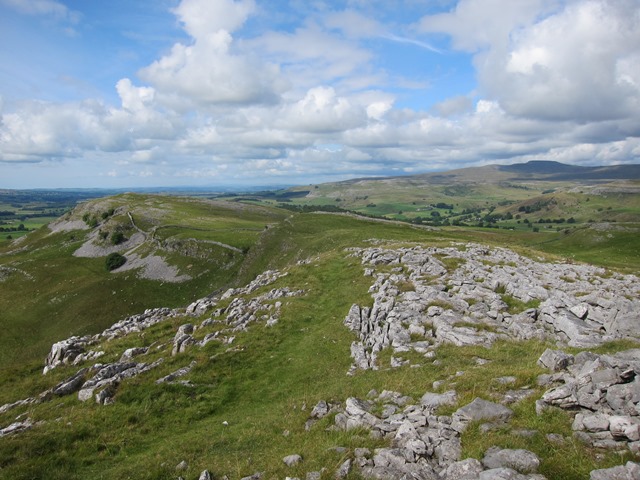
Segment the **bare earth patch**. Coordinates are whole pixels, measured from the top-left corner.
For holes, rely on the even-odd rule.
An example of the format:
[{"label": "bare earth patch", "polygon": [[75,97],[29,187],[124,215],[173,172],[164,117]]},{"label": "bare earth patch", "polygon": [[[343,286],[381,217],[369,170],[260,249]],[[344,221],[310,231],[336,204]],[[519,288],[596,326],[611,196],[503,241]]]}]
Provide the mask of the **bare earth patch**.
[{"label": "bare earth patch", "polygon": [[88,230],[89,228],[85,222],[81,220],[73,220],[73,221],[61,219],[47,225],[50,231],[51,229],[51,234],[70,231],[77,230]]},{"label": "bare earth patch", "polygon": [[95,244],[94,240],[98,234],[92,234],[89,240],[86,241],[79,249],[75,251],[73,255],[77,257],[93,258],[106,256],[111,253],[124,251],[132,249],[144,243],[145,239],[145,235],[140,233],[134,233],[127,241],[117,245],[112,245],[104,246]]},{"label": "bare earth patch", "polygon": [[179,283],[191,280],[190,275],[180,275],[177,268],[168,264],[162,257],[154,255],[149,255],[143,258],[133,254],[127,257],[127,262],[120,268],[113,270],[113,272],[122,272],[137,269],[139,269],[138,276],[145,279],[174,283]]}]

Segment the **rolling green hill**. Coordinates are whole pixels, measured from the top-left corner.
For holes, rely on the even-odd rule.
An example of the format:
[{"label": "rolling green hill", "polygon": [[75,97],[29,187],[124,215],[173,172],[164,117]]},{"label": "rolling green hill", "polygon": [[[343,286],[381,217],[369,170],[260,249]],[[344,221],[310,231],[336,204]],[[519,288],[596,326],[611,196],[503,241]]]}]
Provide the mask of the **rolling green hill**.
[{"label": "rolling green hill", "polygon": [[612,167],[575,167],[554,162],[531,162],[507,167],[497,165],[402,177],[363,179],[300,187],[261,195],[255,194],[244,198],[272,205],[285,205],[311,208],[323,206],[350,211],[369,216],[382,217],[433,226],[475,226],[489,228],[504,228],[524,231],[534,228],[534,223],[543,223],[537,229],[547,228],[564,229],[569,218],[571,225],[608,222],[639,224],[640,174],[636,165]]},{"label": "rolling green hill", "polygon": [[[631,319],[640,291],[635,280],[640,269],[639,204],[634,181],[513,180],[512,173],[490,167],[417,178],[365,180],[214,200],[129,193],[85,202],[51,224],[0,247],[0,429],[16,423],[26,430],[0,436],[0,478],[89,478],[196,479],[205,468],[215,478],[239,479],[264,471],[263,478],[305,478],[310,471],[329,479],[349,460],[348,478],[362,478],[364,465],[374,465],[375,454],[402,443],[392,428],[387,436],[353,420],[354,397],[363,401],[368,415],[386,429],[395,414],[401,423],[424,408],[420,398],[427,392],[456,392],[456,400],[436,410],[444,422],[477,397],[493,401],[525,391],[527,396],[511,404],[513,419],[486,431],[475,421],[460,435],[461,457],[482,459],[488,447],[525,448],[540,458],[539,472],[550,479],[584,479],[593,470],[639,460],[625,445],[620,452],[585,445],[572,431],[573,413],[553,407],[536,414],[537,402],[551,386],[540,383],[540,375],[550,373],[536,362],[546,348],[562,349],[577,359],[629,350],[638,346],[634,329],[619,318]],[[374,341],[347,327],[356,310],[363,316],[383,311],[395,343],[363,350],[374,357],[373,368],[354,367],[358,342]],[[580,315],[585,307],[604,327],[584,323],[553,338],[553,325],[542,320],[555,318],[560,298]],[[48,360],[48,374],[41,374],[52,344],[74,336],[81,347],[64,361]],[[126,257],[126,264],[109,272],[105,259],[114,252]],[[411,221],[437,211],[450,225]],[[479,209],[467,226],[452,223],[464,210]],[[318,419],[310,414],[322,400],[333,410]],[[310,207],[337,204],[351,211],[314,211]],[[298,453],[303,461],[289,468],[281,459]],[[611,325],[602,319],[615,307],[621,314]],[[73,377],[79,381],[65,394],[59,388]],[[93,389],[90,382],[99,377],[109,381]],[[355,422],[353,430],[340,427],[341,420]],[[356,213],[374,213],[387,218],[370,218]],[[432,454],[419,454],[433,464]]]}]

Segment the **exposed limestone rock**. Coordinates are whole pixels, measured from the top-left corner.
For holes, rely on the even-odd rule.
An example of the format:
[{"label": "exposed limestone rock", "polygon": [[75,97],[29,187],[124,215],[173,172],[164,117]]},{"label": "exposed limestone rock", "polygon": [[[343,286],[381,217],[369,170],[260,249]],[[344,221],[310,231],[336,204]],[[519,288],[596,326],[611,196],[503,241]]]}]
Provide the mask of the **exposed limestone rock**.
[{"label": "exposed limestone rock", "polygon": [[45,374],[50,370],[62,364],[71,364],[76,357],[85,351],[84,346],[90,341],[90,337],[78,337],[74,336],[62,341],[53,344],[50,352],[45,361],[45,367],[43,373]]},{"label": "exposed limestone rock", "polygon": [[137,356],[146,354],[150,348],[146,347],[133,347],[135,348],[130,348],[124,351],[120,359],[120,362],[124,362],[128,361]]},{"label": "exposed limestone rock", "polygon": [[133,333],[138,333],[158,323],[177,316],[179,311],[166,308],[147,309],[143,314],[134,315],[121,320],[99,334],[92,336],[74,337],[55,343],[45,361],[44,374],[57,366],[72,364],[77,365],[82,362],[95,359],[102,356],[105,352],[86,352],[86,348],[101,341],[109,340]]},{"label": "exposed limestone rock", "polygon": [[209,471],[207,470],[205,470],[201,472],[201,473],[198,480],[212,480],[212,477]]},{"label": "exposed limestone rock", "polygon": [[257,472],[252,475],[241,478],[241,480],[261,480],[263,477],[264,476],[264,472]]},{"label": "exposed limestone rock", "polygon": [[274,270],[268,270],[259,275],[245,287],[241,288],[227,290],[221,297],[222,300],[233,297],[236,297],[242,295],[247,295],[260,288],[271,284],[280,278],[286,276],[286,273],[282,273]]},{"label": "exposed limestone rock", "polygon": [[329,411],[329,407],[326,401],[322,400],[320,400],[312,410],[310,416],[313,418],[319,419],[322,418],[327,415]]},{"label": "exposed limestone rock", "polygon": [[283,462],[288,466],[291,467],[296,465],[302,461],[302,457],[300,455],[296,454],[292,454],[287,456],[283,458]]},{"label": "exposed limestone rock", "polygon": [[627,447],[634,450],[640,439],[640,375],[640,349],[633,349],[611,355],[600,355],[584,352],[576,356],[573,365],[568,368],[567,372],[557,378],[562,384],[552,388],[545,393],[540,401],[542,409],[552,406],[576,411],[573,428],[577,435],[595,447],[608,448],[616,448]]},{"label": "exposed limestone rock", "polygon": [[640,464],[632,462],[628,462],[623,466],[618,466],[606,469],[594,470],[590,473],[590,480],[636,480],[640,478]]},{"label": "exposed limestone rock", "polygon": [[185,324],[179,327],[173,341],[173,345],[172,356],[175,356],[176,354],[184,352],[190,346],[195,344],[195,341],[191,334],[194,332],[194,326],[191,324]]},{"label": "exposed limestone rock", "polygon": [[68,395],[74,393],[81,388],[84,382],[84,375],[88,372],[89,368],[84,368],[79,371],[73,376],[65,380],[56,386],[52,389],[52,393],[58,396],[63,396]]},{"label": "exposed limestone rock", "polygon": [[343,462],[337,470],[334,476],[334,478],[339,479],[343,479],[347,477],[351,471],[352,461],[351,459],[347,459],[347,460]]},{"label": "exposed limestone rock", "polygon": [[186,313],[195,316],[201,316],[209,310],[217,305],[217,302],[212,298],[207,297],[202,299],[197,300],[189,305],[186,309]]},{"label": "exposed limestone rock", "polygon": [[[540,462],[536,455],[525,450],[503,450],[495,447],[488,450],[482,463],[474,459],[461,460],[460,430],[454,428],[455,418],[433,415],[430,401],[432,393],[422,397],[427,400],[427,405],[416,405],[406,404],[402,410],[387,416],[383,414],[378,416],[372,414],[374,406],[393,398],[407,398],[396,392],[388,392],[384,395],[370,394],[370,401],[353,398],[346,399],[344,410],[336,415],[335,422],[337,428],[346,429],[353,425],[369,429],[374,437],[391,439],[390,448],[377,448],[373,454],[367,449],[355,449],[352,465],[357,467],[365,478],[380,479],[401,479],[412,478],[432,480],[473,480],[498,478],[524,480],[545,480],[544,476],[535,474]],[[507,420],[513,413],[504,407],[477,399],[457,412],[458,417],[481,419],[496,419]],[[453,395],[448,391],[444,396],[449,400]],[[467,416],[461,412],[474,412]]]},{"label": "exposed limestone rock", "polygon": [[4,428],[0,429],[0,438],[27,430],[33,427],[34,423],[31,419],[27,418],[27,419],[23,421],[15,422]]},{"label": "exposed limestone rock", "polygon": [[449,405],[454,405],[458,402],[456,391],[452,390],[442,394],[432,393],[429,392],[425,393],[421,399],[421,404],[425,407],[430,411],[434,411],[438,408],[442,406]]},{"label": "exposed limestone rock", "polygon": [[441,471],[440,477],[449,480],[468,480],[477,479],[479,474],[484,470],[483,465],[476,459],[469,458],[461,461],[455,462],[448,467],[444,472],[444,476]]},{"label": "exposed limestone rock", "polygon": [[[345,325],[358,336],[350,348],[354,362],[351,373],[358,369],[376,369],[378,352],[385,348],[393,348],[394,352],[413,350],[419,353],[425,353],[443,343],[490,346],[498,339],[557,341],[571,346],[586,347],[621,338],[640,339],[640,302],[632,286],[638,283],[637,277],[629,275],[606,276],[603,269],[583,265],[539,263],[502,248],[491,248],[475,244],[467,244],[448,248],[422,247],[387,249],[379,247],[349,249],[352,255],[361,258],[365,275],[374,279],[370,289],[374,307],[352,306],[344,321]],[[523,303],[538,302],[538,307],[512,312],[505,301],[506,296]],[[394,357],[395,367],[405,364]],[[396,266],[391,274],[387,266]],[[460,265],[449,269],[446,264]]]},{"label": "exposed limestone rock", "polygon": [[179,315],[180,311],[176,309],[163,308],[147,309],[143,314],[135,315],[128,317],[121,321],[113,325],[108,329],[101,333],[98,338],[100,340],[117,338],[123,336],[133,333],[138,333],[156,324]]},{"label": "exposed limestone rock", "polygon": [[[631,286],[638,278],[630,276],[605,276],[603,270],[579,265],[541,264],[508,251],[470,244],[444,248],[382,248],[351,249],[352,254],[361,258],[366,276],[371,279],[372,306],[352,305],[343,323],[356,335],[351,347],[353,370],[388,368],[378,363],[380,350],[391,348],[392,368],[408,364],[406,352],[413,351],[437,363],[437,347],[442,344],[490,346],[498,340],[552,339],[571,346],[592,346],[614,338],[635,338],[639,337],[640,305]],[[348,398],[343,406],[320,401],[312,410],[305,428],[338,409],[332,429],[365,428],[373,437],[387,441],[387,447],[375,449],[335,450],[345,456],[330,468],[336,478],[345,478],[355,468],[368,478],[416,478],[446,480],[510,479],[524,480],[544,479],[535,473],[539,460],[529,451],[488,449],[482,463],[472,459],[461,460],[461,435],[469,421],[507,422],[513,412],[503,405],[477,399],[447,417],[434,414],[440,406],[457,404],[457,392],[425,393],[418,403],[398,392],[371,392],[366,399]],[[79,400],[93,399],[103,405],[112,403],[120,383],[159,365],[162,359],[152,363],[137,363],[137,357],[170,347],[176,356],[188,348],[206,347],[209,342],[232,343],[237,333],[259,325],[268,326],[277,324],[285,299],[305,293],[286,287],[260,290],[287,274],[269,270],[245,287],[229,290],[220,297],[208,297],[195,301],[184,310],[156,309],[124,319],[96,336],[74,337],[54,345],[46,361],[45,372],[59,365],[80,364],[104,354],[96,349],[99,342],[138,332],[163,321],[181,316],[191,321],[217,307],[219,300],[229,299],[196,326],[188,322],[180,326],[174,338],[150,351],[148,346],[126,350],[117,362],[86,368],[37,397],[1,406],[0,413],[19,406],[77,392]],[[556,407],[577,410],[573,427],[577,435],[598,447],[640,449],[640,349],[613,355],[578,354],[574,357],[559,350],[547,350],[538,363],[554,372],[539,381],[550,389],[537,403],[540,409]],[[494,398],[507,405],[536,392],[531,388],[508,391]],[[155,383],[172,382],[192,371],[195,362],[159,379]],[[297,454],[282,460],[293,466],[303,459]],[[507,385],[513,380],[505,377],[492,380]],[[611,474],[628,473],[625,465]],[[209,471],[202,471],[201,478],[210,478]],[[259,472],[245,479],[262,477]]]},{"label": "exposed limestone rock", "polygon": [[186,375],[191,372],[196,363],[197,362],[193,361],[189,365],[181,368],[157,380],[156,379],[156,384],[167,383],[172,383],[176,379]]},{"label": "exposed limestone rock", "polygon": [[92,350],[87,352],[78,354],[73,361],[71,365],[79,365],[82,363],[95,360],[103,356],[106,353],[103,351],[94,351]]},{"label": "exposed limestone rock", "polygon": [[540,465],[540,460],[535,454],[527,450],[519,449],[501,449],[497,447],[491,447],[486,451],[482,462],[485,467],[489,469],[502,468],[510,468],[520,473],[535,473],[538,469]]},{"label": "exposed limestone rock", "polygon": [[0,414],[3,414],[17,407],[31,404],[38,403],[38,400],[32,397],[28,397],[30,398],[20,400],[0,406]]},{"label": "exposed limestone rock", "polygon": [[78,399],[81,401],[87,401],[95,395],[96,402],[103,405],[111,403],[120,382],[146,372],[156,367],[162,363],[162,358],[150,364],[130,362],[122,363],[117,362],[112,364],[95,366],[94,369],[98,370],[93,377],[82,384],[78,393]]},{"label": "exposed limestone rock", "polygon": [[505,423],[512,417],[513,411],[505,406],[484,400],[485,399],[477,398],[470,403],[457,410],[452,416],[452,428],[459,432],[463,432],[471,421],[485,420],[491,422],[496,422]]},{"label": "exposed limestone rock", "polygon": [[531,477],[523,475],[514,470],[510,468],[497,468],[493,469],[486,470],[480,473],[477,480],[526,480],[531,478]]},{"label": "exposed limestone rock", "polygon": [[[219,309],[213,312],[212,318],[204,321],[202,326],[208,326],[216,322],[214,319],[225,317],[220,322],[231,328],[224,330],[230,333],[246,330],[250,324],[260,321],[264,321],[268,327],[277,323],[282,305],[280,301],[272,302],[275,300],[303,295],[304,290],[292,290],[286,287],[283,288],[273,289],[266,293],[249,299],[238,297],[234,298],[226,309]],[[234,292],[242,291],[244,289],[235,289]]]},{"label": "exposed limestone rock", "polygon": [[538,365],[548,369],[555,372],[559,371],[564,370],[569,366],[574,363],[574,359],[573,355],[569,355],[561,351],[557,351],[549,349],[547,349],[538,360]]}]

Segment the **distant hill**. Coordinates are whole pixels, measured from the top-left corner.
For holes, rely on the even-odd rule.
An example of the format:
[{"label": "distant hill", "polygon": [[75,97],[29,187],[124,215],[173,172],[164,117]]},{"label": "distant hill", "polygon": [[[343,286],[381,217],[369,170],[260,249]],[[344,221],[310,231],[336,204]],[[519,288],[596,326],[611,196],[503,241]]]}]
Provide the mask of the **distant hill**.
[{"label": "distant hill", "polygon": [[513,173],[526,176],[523,178],[542,177],[546,180],[571,181],[589,181],[626,180],[636,180],[640,179],[640,165],[635,164],[629,165],[599,166],[589,167],[577,166],[565,164],[559,162],[538,160],[520,164],[507,165],[497,167],[500,171]]}]

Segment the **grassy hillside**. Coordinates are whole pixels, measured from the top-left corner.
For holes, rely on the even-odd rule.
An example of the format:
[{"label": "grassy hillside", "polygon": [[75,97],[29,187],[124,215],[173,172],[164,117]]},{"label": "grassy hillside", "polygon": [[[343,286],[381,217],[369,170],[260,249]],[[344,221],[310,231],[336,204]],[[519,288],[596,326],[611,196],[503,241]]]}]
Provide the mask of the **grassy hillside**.
[{"label": "grassy hillside", "polygon": [[[234,282],[248,252],[264,233],[268,226],[280,222],[288,213],[273,209],[165,196],[158,197],[128,194],[85,203],[63,218],[61,225],[68,225],[69,230],[44,227],[18,242],[0,244],[0,307],[3,332],[0,351],[0,369],[11,369],[26,360],[42,359],[47,352],[53,339],[96,332],[126,316],[159,306],[182,306]],[[73,254],[85,244],[123,251],[133,250],[143,258],[154,254],[164,259],[182,275],[189,275],[189,280],[176,283],[139,277],[139,270],[110,272],[105,267],[106,253],[97,252],[96,257],[78,257]],[[136,247],[112,244],[113,233],[120,232],[126,240],[136,232],[134,226],[147,233],[146,240]]]},{"label": "grassy hillside", "polygon": [[[482,347],[441,347],[437,356],[441,362],[438,368],[409,368],[363,372],[349,378],[351,333],[341,324],[352,303],[370,304],[369,283],[358,258],[348,257],[347,247],[372,245],[371,239],[385,240],[394,245],[447,246],[452,241],[475,239],[491,244],[525,245],[529,240],[523,237],[516,240],[513,232],[430,231],[408,225],[317,213],[282,216],[281,212],[251,210],[240,229],[256,236],[239,271],[240,278],[251,279],[262,269],[278,268],[288,273],[269,288],[290,287],[303,289],[305,294],[284,300],[279,323],[269,329],[260,324],[238,333],[232,347],[218,342],[171,357],[171,340],[179,324],[206,319],[181,316],[139,334],[105,343],[106,354],[100,362],[115,361],[125,347],[153,346],[145,361],[165,360],[152,376],[143,375],[120,385],[114,405],[100,406],[93,402],[79,403],[75,395],[58,398],[40,405],[19,407],[0,417],[1,426],[23,413],[42,425],[24,433],[0,439],[0,478],[99,478],[174,479],[179,475],[195,479],[203,469],[237,478],[266,470],[267,478],[302,477],[309,471],[330,467],[325,479],[358,447],[377,448],[387,441],[371,439],[365,431],[330,431],[331,419],[323,419],[307,432],[304,426],[311,408],[321,399],[340,402],[350,395],[364,398],[371,389],[400,391],[418,400],[434,381],[455,377],[455,372],[468,371],[457,387],[467,400],[477,395],[491,395],[491,389],[486,376],[515,375],[518,385],[531,385],[542,371],[534,362],[547,346],[541,343],[499,344],[488,350]],[[551,478],[584,479],[590,470],[621,463],[618,454],[594,454],[575,441],[550,449],[543,434],[570,432],[571,417],[559,411],[536,417],[531,399],[518,406],[514,422],[520,429],[535,429],[541,433],[534,440],[520,440],[504,431],[481,435],[473,428],[465,438],[465,455],[481,455],[488,442],[506,446],[517,445],[534,450],[545,459],[541,472]],[[41,376],[42,361],[34,361],[1,377],[0,404],[36,395],[73,374],[78,367],[59,367],[46,376]],[[67,272],[67,279],[86,270],[100,279],[84,288],[107,292],[115,286],[97,261],[69,257],[77,242],[55,251],[43,231],[33,245],[39,249],[36,261],[52,269],[56,257],[78,264]],[[158,385],[152,380],[193,362],[198,364],[188,378],[192,385]],[[142,217],[139,205],[161,202],[175,210],[213,208],[179,200],[129,197],[138,206],[129,209]],[[156,300],[164,305],[185,300],[186,283],[178,293],[175,286],[156,285]],[[260,234],[247,226],[264,222],[266,218],[285,218]],[[303,465],[287,468],[280,459],[294,452],[303,455]],[[210,225],[225,226],[225,206],[218,204]],[[114,301],[110,298],[82,307],[93,312]],[[490,370],[477,368],[475,359],[479,356],[490,360]],[[134,292],[141,296],[152,284],[144,282]],[[217,286],[215,276],[205,276],[208,288]],[[175,467],[183,460],[190,466],[180,473]],[[246,245],[247,238],[237,238],[236,245]],[[124,292],[127,288],[125,276],[120,280]],[[152,227],[149,218],[139,224]],[[119,205],[123,198],[109,199]],[[234,220],[228,227],[239,228]]]},{"label": "grassy hillside", "polygon": [[[328,468],[321,478],[332,478],[336,468],[359,447],[375,448],[389,445],[388,440],[371,438],[366,430],[343,431],[331,429],[332,415],[305,429],[310,410],[320,399],[342,404],[348,396],[365,398],[371,389],[399,391],[417,401],[438,380],[440,391],[455,387],[461,397],[455,409],[478,396],[489,398],[507,389],[486,379],[513,375],[515,388],[532,387],[537,395],[516,404],[512,428],[481,433],[476,424],[463,436],[463,456],[481,458],[488,445],[531,449],[543,459],[540,470],[548,479],[584,480],[592,469],[621,464],[632,456],[591,449],[571,438],[571,416],[559,410],[535,416],[535,401],[545,390],[536,385],[536,377],[544,372],[535,361],[550,344],[537,341],[496,343],[492,348],[439,346],[436,363],[413,369],[409,366],[346,375],[352,362],[349,353],[354,336],[342,323],[352,304],[371,306],[371,278],[363,275],[364,265],[346,249],[376,245],[442,247],[465,241],[509,248],[537,261],[586,262],[607,268],[608,272],[640,273],[639,198],[632,187],[534,181],[531,185],[477,182],[478,171],[466,183],[431,177],[429,187],[408,180],[382,188],[364,182],[301,188],[302,193],[236,197],[229,201],[128,194],[85,202],[54,223],[16,241],[0,243],[0,405],[37,396],[78,372],[78,366],[61,366],[42,376],[43,360],[53,342],[75,335],[96,334],[120,319],[154,307],[182,307],[215,291],[219,309],[228,307],[237,297],[219,298],[227,288],[245,286],[265,270],[276,269],[285,274],[270,286],[236,296],[247,301],[272,289],[302,290],[300,294],[266,302],[280,312],[277,324],[267,328],[263,320],[235,334],[232,343],[218,341],[171,356],[173,338],[180,325],[216,318],[211,311],[196,317],[181,313],[144,331],[100,343],[90,348],[106,352],[97,362],[114,363],[127,347],[150,347],[143,362],[163,361],[150,373],[121,382],[111,406],[79,401],[76,394],[16,407],[0,415],[0,428],[27,416],[37,424],[32,430],[0,439],[0,478],[72,479],[77,478],[196,479],[203,469],[234,479],[264,471],[267,478],[304,477],[306,472]],[[379,214],[388,218],[367,218],[348,213],[300,212],[290,206],[345,205],[351,210]],[[187,383],[157,384],[154,380],[192,364]],[[127,257],[127,264],[111,272],[104,266],[108,253],[117,251]],[[414,219],[436,212],[451,225],[432,227]],[[302,454],[303,464],[290,469],[281,460],[292,453]],[[219,323],[195,331],[196,341],[223,329]],[[615,351],[635,346],[625,341],[591,351]],[[566,436],[566,443],[552,446],[545,438],[550,433]],[[537,431],[533,437],[518,437],[513,430]],[[454,259],[443,259],[449,270],[458,267]],[[181,461],[189,463],[186,471],[175,470]],[[480,356],[490,362],[482,367],[476,362]],[[380,353],[388,365],[390,351]],[[468,216],[455,227],[453,220]],[[355,470],[347,478],[359,478]]]}]

